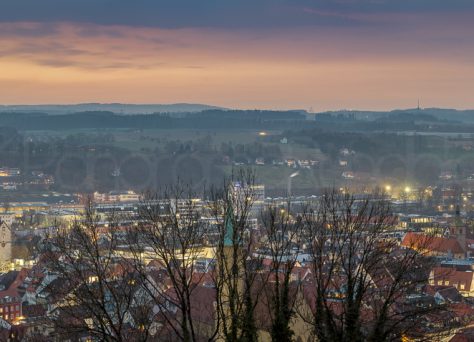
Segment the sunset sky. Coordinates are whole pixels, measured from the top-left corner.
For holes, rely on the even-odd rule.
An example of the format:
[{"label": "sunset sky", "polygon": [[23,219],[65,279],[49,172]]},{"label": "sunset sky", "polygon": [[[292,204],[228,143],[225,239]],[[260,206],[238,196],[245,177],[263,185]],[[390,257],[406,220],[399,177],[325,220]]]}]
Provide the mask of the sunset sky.
[{"label": "sunset sky", "polygon": [[317,111],[332,109],[387,109],[415,107],[418,99],[427,107],[474,108],[474,0],[158,0],[5,0],[0,3],[0,104],[29,104],[93,102],[158,103],[192,102],[239,108],[299,108]]}]

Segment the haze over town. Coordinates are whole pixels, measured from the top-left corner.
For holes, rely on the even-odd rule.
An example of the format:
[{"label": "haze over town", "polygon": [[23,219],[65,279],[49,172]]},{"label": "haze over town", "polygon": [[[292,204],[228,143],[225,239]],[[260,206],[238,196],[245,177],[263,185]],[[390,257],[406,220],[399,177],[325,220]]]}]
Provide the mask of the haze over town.
[{"label": "haze over town", "polygon": [[138,341],[313,342],[322,341],[474,341],[474,104],[472,97],[474,74],[474,2],[467,0],[241,0],[237,1],[147,0],[27,0],[0,3],[0,341]]}]

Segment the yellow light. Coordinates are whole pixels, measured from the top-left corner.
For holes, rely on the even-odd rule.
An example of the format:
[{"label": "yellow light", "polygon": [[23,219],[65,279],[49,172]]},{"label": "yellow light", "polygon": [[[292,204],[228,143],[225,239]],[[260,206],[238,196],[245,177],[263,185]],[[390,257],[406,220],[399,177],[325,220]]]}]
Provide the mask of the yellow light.
[{"label": "yellow light", "polygon": [[406,186],[404,190],[406,193],[410,193],[411,192],[411,188],[408,186]]},{"label": "yellow light", "polygon": [[386,185],[385,188],[385,190],[388,191],[386,192],[391,191],[391,189],[392,189],[390,185]]},{"label": "yellow light", "polygon": [[259,136],[265,136],[268,134],[266,132],[262,131],[260,133],[259,131]]}]

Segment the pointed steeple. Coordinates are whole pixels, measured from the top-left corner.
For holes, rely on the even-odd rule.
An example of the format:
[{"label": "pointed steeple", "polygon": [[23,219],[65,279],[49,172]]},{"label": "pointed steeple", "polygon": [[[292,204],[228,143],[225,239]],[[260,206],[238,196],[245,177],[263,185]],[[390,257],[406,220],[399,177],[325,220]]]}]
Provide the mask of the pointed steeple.
[{"label": "pointed steeple", "polygon": [[225,229],[224,242],[224,247],[228,247],[233,245],[233,233],[234,235],[233,221],[234,215],[233,210],[231,206],[230,205],[227,209],[224,220]]}]

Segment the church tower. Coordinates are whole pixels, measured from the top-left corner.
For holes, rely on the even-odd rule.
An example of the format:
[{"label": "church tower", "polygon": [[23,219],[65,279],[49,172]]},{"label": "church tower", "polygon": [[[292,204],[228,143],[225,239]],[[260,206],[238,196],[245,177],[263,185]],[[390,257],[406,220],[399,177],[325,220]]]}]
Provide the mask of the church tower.
[{"label": "church tower", "polygon": [[450,228],[450,234],[452,237],[457,239],[462,249],[465,251],[467,250],[467,228],[465,223],[462,219],[460,213],[460,208],[457,204],[456,209],[455,219],[453,224]]},{"label": "church tower", "polygon": [[11,261],[12,255],[12,240],[11,242],[12,235],[11,228],[13,221],[13,215],[5,214],[0,215],[0,272],[4,272],[10,270]]}]

